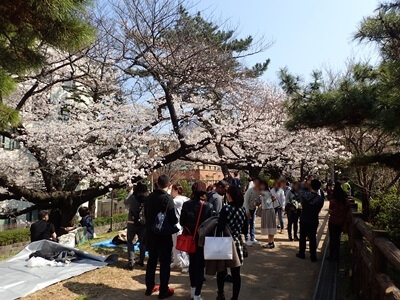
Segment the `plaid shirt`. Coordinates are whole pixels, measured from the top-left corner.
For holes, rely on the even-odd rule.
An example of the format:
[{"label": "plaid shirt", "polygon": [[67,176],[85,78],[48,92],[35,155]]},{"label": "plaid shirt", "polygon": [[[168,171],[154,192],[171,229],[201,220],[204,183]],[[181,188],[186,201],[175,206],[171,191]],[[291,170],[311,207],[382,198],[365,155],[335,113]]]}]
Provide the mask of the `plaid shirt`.
[{"label": "plaid shirt", "polygon": [[239,257],[242,263],[244,258],[243,255],[243,244],[241,235],[243,226],[245,222],[246,216],[246,209],[243,207],[239,208],[232,206],[228,204],[223,207],[220,212],[218,222],[218,230],[220,233],[227,224],[230,229],[234,243]]}]

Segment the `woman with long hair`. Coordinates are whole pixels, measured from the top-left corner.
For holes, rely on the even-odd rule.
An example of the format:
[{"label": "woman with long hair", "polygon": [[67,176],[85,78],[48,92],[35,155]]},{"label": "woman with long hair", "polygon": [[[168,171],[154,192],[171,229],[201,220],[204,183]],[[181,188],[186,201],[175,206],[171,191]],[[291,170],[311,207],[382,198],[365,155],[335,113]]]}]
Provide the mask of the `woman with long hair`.
[{"label": "woman with long hair", "polygon": [[350,210],[350,206],[347,193],[342,189],[340,182],[336,182],[332,193],[332,197],[330,201],[329,210],[330,212],[328,228],[329,228],[330,246],[330,252],[328,260],[339,260],[340,241],[340,237],[343,230],[344,225],[347,218]]},{"label": "woman with long hair", "polygon": [[275,234],[276,235],[277,231],[276,218],[275,214],[275,210],[273,206],[272,195],[268,186],[268,182],[262,181],[260,184],[261,207],[262,211],[261,220],[261,235],[268,235],[268,244],[263,245],[263,247],[271,249],[275,248],[274,239]]},{"label": "woman with long hair", "polygon": [[[243,243],[241,235],[244,229],[246,217],[246,209],[243,207],[244,199],[243,195],[238,186],[230,186],[226,193],[227,204],[221,210],[219,215],[217,232],[218,234],[224,231],[227,224],[229,226],[235,246],[241,262],[243,265]],[[240,266],[235,268],[231,268],[231,272],[233,287],[233,293],[232,300],[237,300],[239,296],[241,285]],[[227,274],[227,270],[225,270],[217,273],[217,277],[218,295],[217,300],[225,300],[224,287],[225,279]]]},{"label": "woman with long hair", "polygon": [[[187,230],[190,234],[194,234],[198,218],[200,215],[199,225],[212,216],[213,208],[211,204],[206,202],[207,198],[207,188],[204,182],[199,181],[193,184],[192,189],[192,198],[184,203],[182,209],[180,219],[180,224],[183,230]],[[189,253],[189,273],[191,289],[190,291],[191,299],[197,300],[201,300],[201,293],[204,277],[205,260],[204,259],[204,248],[197,246],[196,253]],[[196,239],[198,242],[198,234],[196,234]]]},{"label": "woman with long hair", "polygon": [[[178,233],[172,235],[173,243],[173,261],[171,265],[171,268],[179,267],[183,272],[187,272],[187,269],[189,265],[189,259],[187,253],[180,251],[176,249],[177,236],[182,233],[182,229],[178,222],[178,226],[180,230]],[[171,188],[171,196],[173,197],[175,208],[176,215],[179,221],[181,214],[182,208],[184,203],[190,199],[183,195],[184,190],[182,186],[178,184],[174,184]]]}]

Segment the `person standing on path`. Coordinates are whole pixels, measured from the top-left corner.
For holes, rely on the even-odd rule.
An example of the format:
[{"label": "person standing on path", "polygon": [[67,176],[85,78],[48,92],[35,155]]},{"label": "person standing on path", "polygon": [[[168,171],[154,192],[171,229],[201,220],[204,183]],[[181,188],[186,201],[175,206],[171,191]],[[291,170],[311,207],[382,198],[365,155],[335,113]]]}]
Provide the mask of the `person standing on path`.
[{"label": "person standing on path", "polygon": [[277,231],[275,211],[273,205],[272,196],[268,186],[268,183],[264,181],[260,182],[261,206],[262,211],[261,220],[261,235],[268,235],[268,244],[263,245],[263,247],[271,249],[275,248],[274,239],[275,234],[276,235]]},{"label": "person standing on path", "polygon": [[128,208],[127,236],[128,256],[128,267],[130,270],[134,270],[134,259],[135,257],[133,240],[136,234],[139,242],[140,251],[139,260],[137,264],[142,267],[144,264],[146,246],[145,245],[145,227],[144,204],[148,191],[147,186],[144,182],[139,181],[134,187],[134,192],[123,202]]},{"label": "person standing on path", "polygon": [[[174,290],[168,287],[170,276],[170,268],[173,244],[172,235],[159,235],[154,233],[152,229],[155,223],[156,218],[159,213],[165,213],[165,217],[168,221],[170,225],[174,225],[178,223],[178,219],[176,216],[174,202],[171,196],[167,192],[170,185],[170,178],[166,175],[161,175],[157,181],[157,189],[148,196],[145,201],[146,235],[146,242],[149,255],[146,271],[146,290],[145,295],[149,296],[154,292],[159,291],[159,299],[168,298],[174,294]],[[160,264],[160,286],[155,286],[155,274],[158,261]]]},{"label": "person standing on path", "polygon": [[281,187],[282,181],[279,181],[279,180],[274,182],[274,186],[271,190],[272,200],[274,201],[278,201],[279,206],[275,206],[275,211],[278,216],[279,222],[280,222],[279,226],[280,230],[280,234],[282,234],[284,229],[284,221],[283,217],[285,205],[286,205],[286,201],[283,189]]},{"label": "person standing on path", "polygon": [[316,262],[317,258],[316,254],[317,246],[316,235],[319,222],[319,213],[323,207],[324,201],[318,193],[321,186],[321,182],[319,180],[313,179],[310,185],[311,190],[308,192],[300,192],[299,196],[300,195],[302,210],[300,218],[300,233],[299,252],[295,255],[301,259],[305,259],[306,241],[307,236],[309,239],[310,257],[312,262]]},{"label": "person standing on path", "polygon": [[[298,230],[299,210],[299,206],[300,202],[299,198],[299,194],[300,187],[299,182],[295,181],[297,182],[293,182],[292,189],[289,190],[286,195],[286,205],[285,210],[287,215],[288,221],[288,237],[290,241],[298,241]],[[293,229],[293,236],[292,233],[292,227]]]},{"label": "person standing on path", "polygon": [[244,196],[244,205],[243,205],[246,210],[246,214],[247,216],[250,229],[250,238],[248,232],[248,228],[246,228],[245,233],[246,231],[245,237],[246,243],[249,247],[253,245],[254,244],[259,245],[259,243],[256,238],[255,235],[255,215],[257,207],[256,206],[256,201],[258,198],[260,194],[260,179],[256,177],[253,181],[253,187],[249,188],[246,192]]},{"label": "person standing on path", "polygon": [[[243,206],[244,199],[242,193],[238,187],[234,186],[230,186],[227,192],[227,204],[221,210],[218,220],[217,235],[220,235],[224,230],[227,224],[229,226],[232,236],[241,264],[243,264],[243,242],[241,236],[241,234],[244,228],[246,217],[246,210]],[[232,281],[233,285],[233,293],[232,300],[237,300],[240,292],[241,284],[240,266],[235,268],[231,268]],[[224,287],[227,271],[225,270],[217,273],[217,279],[218,293],[217,300],[225,300]]]},{"label": "person standing on path", "polygon": [[213,207],[214,212],[217,214],[219,213],[223,205],[224,205],[225,199],[226,190],[228,189],[229,185],[228,181],[222,180],[218,182],[217,182],[215,191],[213,191],[210,193],[208,201]]},{"label": "person standing on path", "polygon": [[332,197],[330,201],[329,210],[330,213],[328,226],[329,230],[329,240],[330,250],[328,260],[336,261],[339,260],[340,241],[340,237],[346,220],[349,216],[350,209],[350,205],[347,194],[341,187],[340,182],[336,182],[332,193]]},{"label": "person standing on path", "polygon": [[[183,228],[188,230],[191,234],[195,233],[198,217],[199,219],[199,225],[212,216],[213,212],[213,208],[211,204],[206,202],[207,198],[206,184],[200,181],[193,184],[192,189],[193,194],[191,199],[183,204],[182,213],[180,219],[180,223]],[[189,273],[191,289],[191,299],[197,300],[201,300],[201,292],[204,279],[204,267],[205,269],[204,251],[204,247],[197,246],[196,253],[189,253]],[[196,234],[196,240],[198,245],[198,234]],[[201,210],[200,219],[199,216]]]},{"label": "person standing on path", "polygon": [[[177,236],[182,233],[182,229],[178,222],[178,226],[180,231],[172,236],[173,240],[173,261],[171,265],[171,269],[177,267],[181,268],[183,272],[187,272],[187,268],[189,267],[189,259],[187,253],[176,249]],[[175,208],[176,215],[179,221],[181,214],[182,208],[184,203],[190,199],[184,196],[183,195],[183,187],[178,184],[174,184],[171,189],[171,196],[173,197]]]}]

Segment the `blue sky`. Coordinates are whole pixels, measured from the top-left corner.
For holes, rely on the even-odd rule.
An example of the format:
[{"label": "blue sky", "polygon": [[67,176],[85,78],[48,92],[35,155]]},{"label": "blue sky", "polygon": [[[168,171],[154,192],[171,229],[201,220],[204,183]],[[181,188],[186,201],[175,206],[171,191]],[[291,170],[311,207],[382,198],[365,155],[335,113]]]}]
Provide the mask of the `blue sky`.
[{"label": "blue sky", "polygon": [[238,28],[239,36],[253,35],[257,38],[264,37],[265,41],[271,41],[275,43],[264,52],[246,60],[248,66],[270,57],[271,61],[269,69],[263,77],[267,81],[274,83],[278,81],[276,73],[281,68],[287,66],[291,72],[301,75],[306,78],[315,69],[327,68],[339,71],[344,69],[346,61],[351,58],[363,60],[377,57],[374,49],[352,40],[353,35],[363,17],[373,14],[379,2],[375,0],[230,0],[200,0],[195,4],[195,9],[204,11],[204,15],[212,15],[215,20],[227,20],[227,24],[234,28]]}]

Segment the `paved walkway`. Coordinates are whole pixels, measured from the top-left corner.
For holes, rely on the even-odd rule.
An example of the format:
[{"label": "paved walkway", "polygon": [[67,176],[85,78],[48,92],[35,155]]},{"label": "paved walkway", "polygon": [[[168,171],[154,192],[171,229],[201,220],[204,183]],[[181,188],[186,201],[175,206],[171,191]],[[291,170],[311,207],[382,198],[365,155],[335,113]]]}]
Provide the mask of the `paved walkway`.
[{"label": "paved walkway", "polygon": [[[319,273],[322,257],[321,250],[327,229],[328,202],[326,202],[320,216],[318,256],[320,260],[316,263],[312,263],[307,256],[307,260],[301,260],[295,257],[298,247],[298,243],[288,241],[287,234],[276,235],[276,248],[271,250],[257,246],[249,247],[249,255],[242,268],[242,287],[239,299],[255,300],[262,299],[312,299]],[[123,260],[115,266],[103,268],[54,285],[23,299],[45,299],[49,297],[60,299],[79,299],[111,299],[115,300],[126,299],[147,299],[144,295],[144,270],[128,271],[120,268],[127,262]],[[178,272],[171,272],[170,286],[175,288],[176,295],[170,299],[189,299],[189,275]],[[214,300],[216,296],[216,282],[215,278],[208,276],[202,294],[203,300]],[[227,300],[231,295],[231,284],[226,284],[226,290]],[[258,240],[265,243],[267,237],[258,235]],[[147,298],[156,300],[156,296]]]}]

